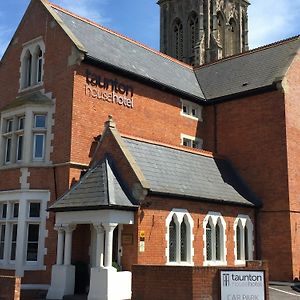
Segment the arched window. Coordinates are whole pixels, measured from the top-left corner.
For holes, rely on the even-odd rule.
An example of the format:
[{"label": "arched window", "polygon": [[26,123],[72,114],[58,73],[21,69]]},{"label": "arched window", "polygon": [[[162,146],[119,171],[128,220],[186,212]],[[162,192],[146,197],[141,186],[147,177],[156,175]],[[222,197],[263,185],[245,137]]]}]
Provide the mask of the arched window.
[{"label": "arched window", "polygon": [[45,46],[42,40],[36,40],[27,43],[24,47],[21,56],[21,70],[20,91],[26,88],[37,85],[42,83],[43,79],[43,67],[44,61],[43,63],[45,48]]},{"label": "arched window", "polygon": [[213,32],[214,28],[214,14],[215,0],[210,0],[209,3],[210,19],[210,29],[211,33]]},{"label": "arched window", "polygon": [[187,261],[187,227],[185,218],[181,224],[180,228],[181,242],[180,246],[181,246],[180,252],[181,254],[181,261]]},{"label": "arched window", "polygon": [[37,69],[36,67],[37,73],[36,77],[37,79],[37,83],[40,83],[42,80],[42,71],[43,57],[43,53],[39,46],[38,48],[37,57]]},{"label": "arched window", "polygon": [[24,66],[24,73],[23,84],[24,88],[29,87],[31,85],[32,73],[32,56],[29,50],[27,50],[25,55],[24,58],[23,62]]},{"label": "arched window", "polygon": [[190,63],[192,64],[194,63],[195,47],[197,43],[199,40],[199,19],[196,13],[194,12],[192,12],[188,20],[188,27],[189,45],[189,49]]},{"label": "arched window", "polygon": [[224,58],[225,54],[225,21],[223,16],[221,12],[218,12],[217,15],[217,41],[219,45],[222,49],[222,55]]},{"label": "arched window", "polygon": [[246,17],[243,13],[242,18],[242,51],[246,51],[247,49],[246,32],[247,28],[246,30]]},{"label": "arched window", "polygon": [[176,238],[177,234],[176,229],[176,225],[174,220],[174,216],[173,215],[172,220],[169,225],[169,261],[171,262],[175,262],[176,260]]},{"label": "arched window", "polygon": [[235,263],[238,264],[244,264],[246,260],[252,260],[253,258],[253,225],[251,219],[247,216],[243,215],[239,215],[236,219],[234,223],[235,239]]},{"label": "arched window", "polygon": [[233,55],[237,53],[237,40],[238,42],[237,35],[237,26],[236,22],[232,17],[229,22],[228,39],[228,45],[227,56]]},{"label": "arched window", "polygon": [[193,220],[187,210],[179,209],[173,209],[167,218],[166,221],[167,235],[166,233],[167,247],[166,251],[167,261],[168,264],[193,264],[192,260],[193,254],[193,248],[192,244],[193,238]]},{"label": "arched window", "polygon": [[206,258],[208,261],[212,260],[212,227],[210,221],[209,221],[206,226]]},{"label": "arched window", "polygon": [[183,27],[182,22],[178,19],[176,19],[173,26],[173,42],[174,48],[173,46],[174,51],[174,55],[176,59],[182,60],[183,58]]},{"label": "arched window", "polygon": [[205,248],[204,251],[204,265],[225,265],[226,263],[225,256],[226,258],[225,249],[225,239],[226,241],[225,233],[225,229],[226,225],[224,220],[220,213],[211,212],[205,217],[203,225],[205,230],[204,241]]}]

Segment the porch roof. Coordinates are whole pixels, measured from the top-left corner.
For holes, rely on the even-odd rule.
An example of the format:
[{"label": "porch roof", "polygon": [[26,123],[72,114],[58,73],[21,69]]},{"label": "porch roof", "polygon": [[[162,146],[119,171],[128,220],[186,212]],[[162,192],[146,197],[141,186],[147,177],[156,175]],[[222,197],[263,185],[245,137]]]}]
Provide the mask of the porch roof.
[{"label": "porch roof", "polygon": [[111,164],[106,157],[104,160],[98,163],[95,167],[91,169],[65,194],[56,201],[49,209],[53,211],[96,210],[106,209],[134,210],[138,207],[125,190],[125,189],[120,180],[112,169]]}]

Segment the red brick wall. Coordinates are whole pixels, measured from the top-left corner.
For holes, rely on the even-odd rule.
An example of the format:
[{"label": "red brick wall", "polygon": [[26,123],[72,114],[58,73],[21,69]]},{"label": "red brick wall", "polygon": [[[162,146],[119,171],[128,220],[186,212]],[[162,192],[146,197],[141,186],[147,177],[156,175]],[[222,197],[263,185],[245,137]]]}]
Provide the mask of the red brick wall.
[{"label": "red brick wall", "polygon": [[[284,96],[281,91],[274,91],[218,104],[214,110],[210,108],[210,114],[214,114],[215,119],[209,115],[207,120],[213,123],[206,126],[212,127],[216,124],[216,132],[215,141],[211,140],[207,142],[220,154],[229,158],[250,187],[263,201],[263,207],[260,212],[259,217],[260,252],[260,258],[270,260],[270,271],[272,280],[292,280],[291,243],[290,218],[288,213],[289,207],[287,152],[285,120],[285,109]],[[286,263],[278,264],[279,259]]]},{"label": "red brick wall", "polygon": [[300,195],[300,157],[299,159],[300,147],[299,143],[300,137],[300,108],[299,104],[300,94],[300,54],[299,51],[288,71],[282,85],[284,90],[285,96],[286,124],[288,169],[289,201],[290,216],[292,243],[292,250],[291,257],[293,265],[293,277],[299,279],[300,277],[300,255],[299,251],[300,247],[300,239],[299,235],[300,225],[300,201],[299,203]]},{"label": "red brick wall", "polygon": [[[220,299],[220,270],[226,270],[229,268],[217,267],[195,267],[173,266],[167,266],[133,265],[132,284],[132,300],[166,300],[170,299],[175,300],[180,300],[184,299],[189,300],[212,299],[216,300]],[[268,289],[268,267],[266,263],[254,262],[249,262],[246,267],[233,268],[237,270],[265,270],[265,287],[266,295],[265,299],[269,300]]]},{"label": "red brick wall", "polygon": [[[188,135],[202,137],[203,133],[202,127],[202,123],[180,115],[181,107],[180,97],[145,85],[110,72],[83,64],[77,68],[74,79],[73,119],[72,136],[72,160],[88,163],[89,159],[88,156],[93,138],[102,133],[103,129],[103,123],[107,120],[108,115],[112,115],[121,134],[125,134],[179,146],[181,141],[180,134],[183,133]],[[87,68],[92,72],[110,79],[118,79],[118,81],[132,86],[134,90],[134,106],[132,109],[105,101],[92,98],[85,95],[85,87],[86,81],[85,74]]]},{"label": "red brick wall", "polygon": [[20,293],[21,281],[20,277],[8,276],[1,275],[0,278],[0,300],[20,300]]},{"label": "red brick wall", "polygon": [[[236,206],[228,206],[215,203],[210,203],[182,200],[176,200],[169,198],[147,197],[145,201],[149,207],[140,209],[138,213],[138,231],[145,231],[145,252],[138,252],[138,264],[160,264],[164,265],[167,262],[165,253],[167,245],[166,242],[166,219],[169,214],[174,208],[183,209],[187,209],[194,221],[194,226],[193,230],[194,238],[193,246],[194,250],[194,254],[193,261],[196,266],[203,266],[203,252],[204,247],[203,240],[204,233],[203,224],[204,219],[209,211],[220,212],[226,223],[226,229],[225,233],[227,238],[226,243],[227,255],[226,259],[228,265],[234,265],[234,222],[238,214],[248,215],[251,219],[254,226],[255,226],[255,221],[254,210],[251,208]],[[252,233],[255,240],[255,232]]]}]

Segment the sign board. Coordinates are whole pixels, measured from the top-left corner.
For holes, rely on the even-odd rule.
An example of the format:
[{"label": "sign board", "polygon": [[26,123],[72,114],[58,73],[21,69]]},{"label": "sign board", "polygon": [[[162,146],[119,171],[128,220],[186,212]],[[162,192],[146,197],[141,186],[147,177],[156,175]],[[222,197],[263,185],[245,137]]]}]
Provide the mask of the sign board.
[{"label": "sign board", "polygon": [[221,289],[221,300],[265,300],[265,284],[264,271],[248,271],[220,271]]}]

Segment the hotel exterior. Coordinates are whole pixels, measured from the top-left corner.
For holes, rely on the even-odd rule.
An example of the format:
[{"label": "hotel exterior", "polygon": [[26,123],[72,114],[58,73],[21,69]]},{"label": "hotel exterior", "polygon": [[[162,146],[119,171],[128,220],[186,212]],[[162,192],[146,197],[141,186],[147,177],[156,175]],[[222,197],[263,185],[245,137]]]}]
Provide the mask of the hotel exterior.
[{"label": "hotel exterior", "polygon": [[[1,61],[0,74],[0,274],[22,277],[22,291],[47,291],[47,299],[61,299],[65,295],[86,291],[90,299],[129,299],[133,265],[204,266],[244,266],[247,260],[268,260],[271,280],[290,282],[299,279],[300,266],[299,205],[299,117],[300,113],[299,36],[249,51],[247,39],[247,0],[236,7],[225,1],[193,2],[194,7],[185,7],[186,16],[181,16],[173,1],[160,1],[162,26],[162,51],[196,66],[189,65],[163,53],[158,52],[43,0],[32,0]],[[117,290],[110,282],[124,282]],[[194,53],[184,48],[188,42]],[[103,290],[110,296],[99,298]],[[197,4],[203,11],[199,18]],[[206,40],[208,34],[216,39]]]}]

